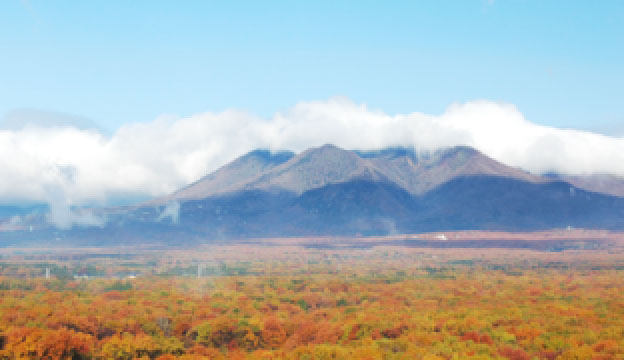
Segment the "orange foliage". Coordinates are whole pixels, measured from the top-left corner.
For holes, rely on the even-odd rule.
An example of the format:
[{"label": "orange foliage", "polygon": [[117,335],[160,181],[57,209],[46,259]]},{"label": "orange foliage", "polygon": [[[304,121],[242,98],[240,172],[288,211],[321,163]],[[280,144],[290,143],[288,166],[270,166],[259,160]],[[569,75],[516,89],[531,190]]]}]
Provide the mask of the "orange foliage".
[{"label": "orange foliage", "polygon": [[46,360],[59,359],[67,359],[86,358],[89,353],[94,342],[91,335],[80,333],[65,329],[53,330],[24,327],[13,327],[4,332],[5,344],[2,350],[0,350],[0,357],[14,358],[19,359],[42,359]]},{"label": "orange foliage", "polygon": [[264,342],[268,347],[272,348],[276,348],[280,346],[286,339],[286,334],[284,330],[278,320],[274,318],[270,318],[265,321],[264,326],[262,332],[262,338]]},{"label": "orange foliage", "polygon": [[[446,250],[400,249],[387,247],[371,250],[304,250],[290,248],[282,253],[278,250],[269,257],[259,249],[242,248],[214,250],[210,256],[218,259],[211,275],[200,279],[169,274],[144,276],[125,281],[113,279],[68,280],[0,277],[0,359],[187,359],[439,359],[587,359],[597,360],[624,358],[624,268],[624,253],[582,254],[538,253],[519,251],[512,256],[506,253]],[[203,254],[176,252],[172,259],[165,255],[150,263],[175,269],[186,266]],[[26,274],[35,270],[25,268],[15,273]]]}]

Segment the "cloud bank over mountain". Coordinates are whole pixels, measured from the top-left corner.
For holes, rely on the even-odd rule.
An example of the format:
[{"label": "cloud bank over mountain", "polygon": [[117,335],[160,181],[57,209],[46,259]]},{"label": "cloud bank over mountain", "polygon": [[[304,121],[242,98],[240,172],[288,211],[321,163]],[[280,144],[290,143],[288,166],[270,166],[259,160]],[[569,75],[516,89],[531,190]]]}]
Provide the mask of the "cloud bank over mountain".
[{"label": "cloud bank over mountain", "polygon": [[[553,128],[530,123],[514,105],[486,101],[475,101],[451,105],[443,114],[435,115],[419,113],[390,115],[344,98],[333,98],[325,101],[302,102],[267,119],[237,110],[230,110],[219,113],[204,113],[182,118],[163,116],[147,123],[126,124],[109,136],[94,129],[84,129],[57,123],[0,129],[0,203],[31,202],[50,202],[62,195],[64,206],[114,203],[116,199],[150,197],[172,192],[252,149],[261,148],[298,151],[328,143],[349,149],[376,149],[395,146],[413,147],[421,152],[457,145],[468,145],[503,163],[536,173],[555,172],[570,174],[609,173],[624,176],[624,138],[612,137],[578,130]],[[50,189],[55,189],[55,196],[50,196]]]}]

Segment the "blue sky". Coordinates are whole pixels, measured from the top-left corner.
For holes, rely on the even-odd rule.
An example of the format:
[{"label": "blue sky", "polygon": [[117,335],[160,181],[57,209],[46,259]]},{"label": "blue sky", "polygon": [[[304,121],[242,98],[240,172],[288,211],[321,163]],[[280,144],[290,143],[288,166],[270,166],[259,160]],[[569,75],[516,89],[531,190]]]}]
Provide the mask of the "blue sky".
[{"label": "blue sky", "polygon": [[149,121],[162,114],[187,115],[236,107],[266,117],[302,101],[344,96],[390,114],[417,112],[441,114],[450,103],[484,99],[515,104],[528,120],[539,124],[592,130],[612,135],[624,135],[624,2],[620,1],[316,1],[312,2],[280,1],[168,1],[63,1],[5,0],[0,3],[0,115],[20,107],[61,112],[87,117],[111,131],[126,123]]}]

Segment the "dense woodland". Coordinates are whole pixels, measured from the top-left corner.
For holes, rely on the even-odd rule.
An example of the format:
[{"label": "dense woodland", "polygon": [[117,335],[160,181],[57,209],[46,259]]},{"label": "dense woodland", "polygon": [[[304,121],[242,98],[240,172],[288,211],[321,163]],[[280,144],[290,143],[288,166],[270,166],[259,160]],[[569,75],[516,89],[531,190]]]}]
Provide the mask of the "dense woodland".
[{"label": "dense woodland", "polygon": [[[553,253],[518,250],[451,249],[447,250],[378,247],[371,249],[305,249],[297,247],[265,247],[242,246],[185,251],[138,252],[120,255],[99,253],[88,256],[71,253],[4,254],[0,262],[0,359],[442,359],[624,359],[624,254],[611,251],[577,251]],[[50,269],[50,278],[45,279],[45,268]]]}]

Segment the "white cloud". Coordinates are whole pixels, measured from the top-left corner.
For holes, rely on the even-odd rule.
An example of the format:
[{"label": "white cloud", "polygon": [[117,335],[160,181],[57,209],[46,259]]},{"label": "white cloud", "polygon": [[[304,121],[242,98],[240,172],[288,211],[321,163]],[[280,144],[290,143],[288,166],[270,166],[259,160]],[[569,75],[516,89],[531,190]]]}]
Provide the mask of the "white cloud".
[{"label": "white cloud", "polygon": [[174,224],[178,224],[179,220],[180,212],[180,203],[176,201],[167,204],[159,215],[157,219],[157,221],[162,221],[166,219],[168,219]]},{"label": "white cloud", "polygon": [[549,171],[580,174],[601,172],[624,175],[624,139],[575,130],[553,128],[530,123],[513,105],[482,101],[451,105],[442,115],[415,114],[389,115],[343,98],[335,98],[325,101],[303,102],[266,120],[245,112],[232,110],[219,113],[206,113],[184,118],[161,117],[151,122],[124,125],[109,137],[94,130],[85,130],[57,125],[53,127],[28,126],[20,129],[0,130],[0,202],[31,201],[51,202],[50,188],[63,195],[65,207],[90,203],[108,203],[112,198],[157,196],[171,192],[195,180],[247,151],[260,147],[299,151],[329,142],[348,149],[372,149],[390,146],[413,146],[418,149],[429,150],[456,145],[469,145],[504,163],[538,173]]},{"label": "white cloud", "polygon": [[46,220],[61,229],[68,229],[75,225],[82,226],[103,226],[106,222],[106,218],[101,216],[96,216],[91,209],[86,208],[82,209],[72,209],[71,205],[67,202],[68,197],[64,194],[64,188],[58,185],[44,185],[44,190],[46,193],[46,201],[49,205],[50,210],[46,215]]}]

